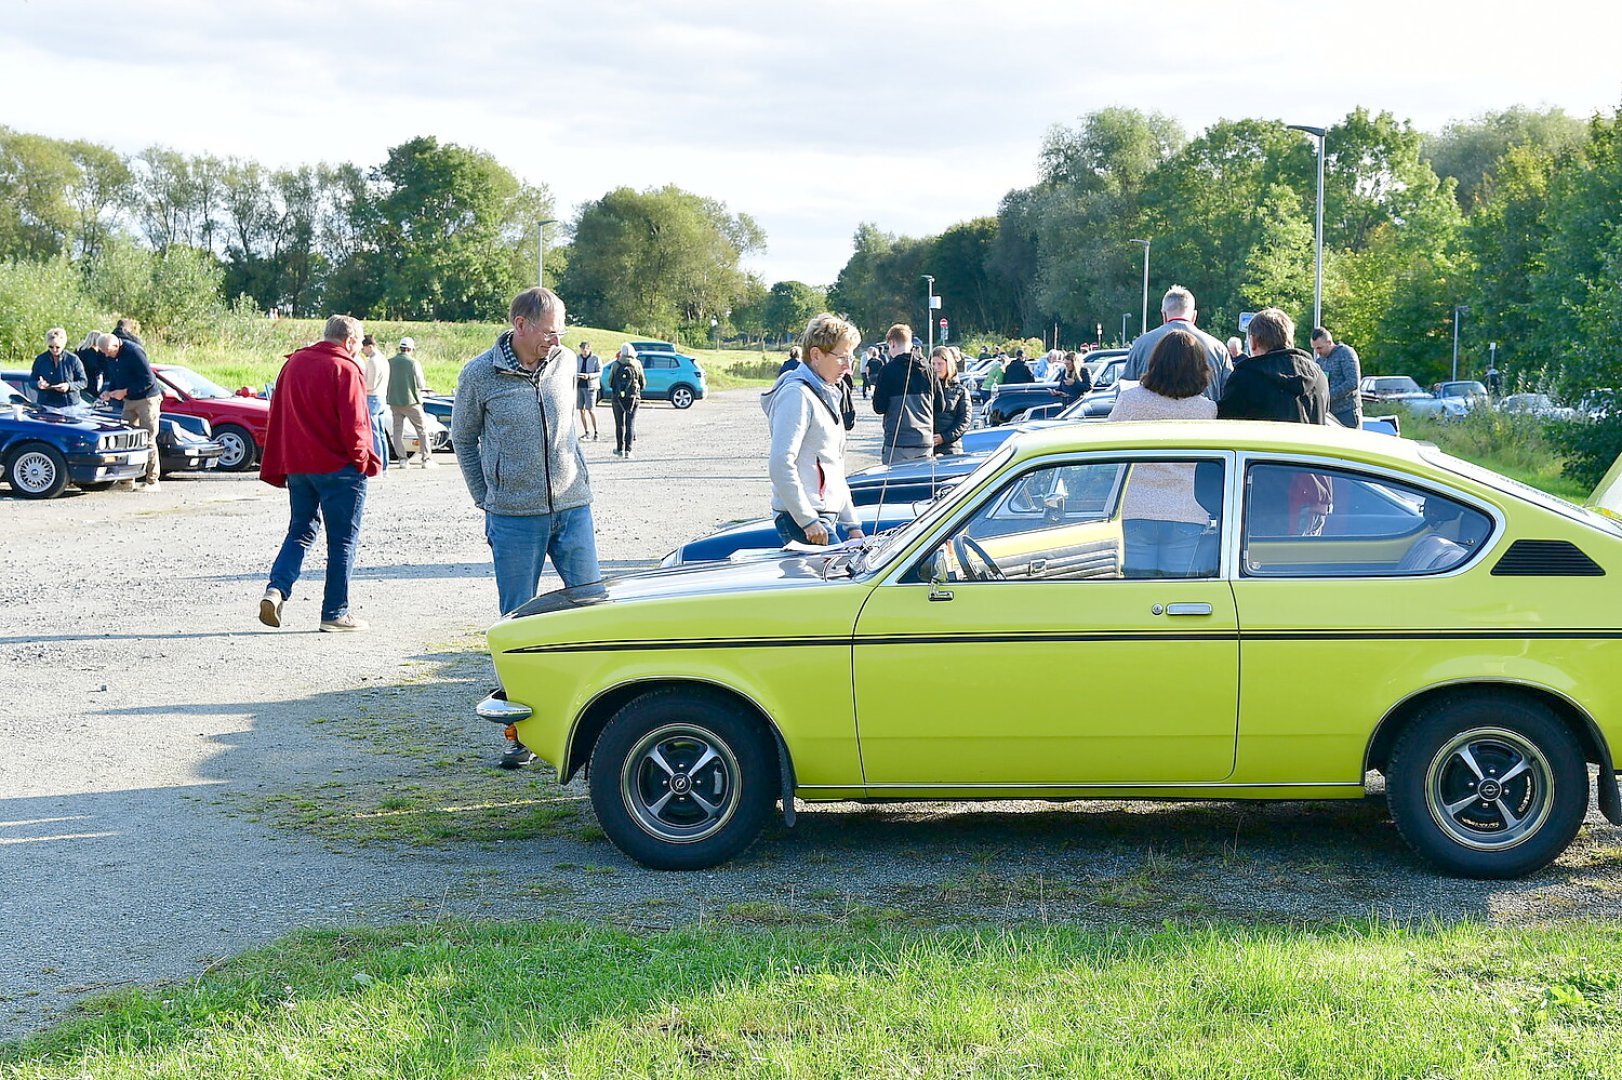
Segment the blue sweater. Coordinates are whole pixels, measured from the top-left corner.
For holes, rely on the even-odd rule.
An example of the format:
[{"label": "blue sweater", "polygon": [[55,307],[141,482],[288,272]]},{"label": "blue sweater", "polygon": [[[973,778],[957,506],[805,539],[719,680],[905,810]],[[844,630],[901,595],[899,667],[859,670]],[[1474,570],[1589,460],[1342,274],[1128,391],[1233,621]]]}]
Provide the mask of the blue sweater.
[{"label": "blue sweater", "polygon": [[82,404],[80,393],[87,384],[86,374],[82,364],[76,354],[65,349],[55,358],[49,351],[39,354],[33,363],[31,375],[37,389],[39,379],[43,378],[48,385],[68,384],[68,391],[37,390],[39,405],[52,408],[70,408]]},{"label": "blue sweater", "polygon": [[161,395],[161,389],[143,348],[135,342],[121,338],[119,352],[110,360],[108,377],[105,390],[126,390],[125,401],[137,401]]}]

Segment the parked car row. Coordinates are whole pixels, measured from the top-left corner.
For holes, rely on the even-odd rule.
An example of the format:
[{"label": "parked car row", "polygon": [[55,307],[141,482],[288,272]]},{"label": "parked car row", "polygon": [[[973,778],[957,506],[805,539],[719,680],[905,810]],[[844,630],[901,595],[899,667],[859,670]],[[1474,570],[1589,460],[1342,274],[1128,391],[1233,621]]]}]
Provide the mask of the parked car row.
[{"label": "parked car row", "polygon": [[76,413],[39,408],[8,384],[0,385],[0,477],[18,497],[33,499],[55,498],[71,483],[85,490],[98,490],[145,474],[149,453],[149,434],[93,412]]}]

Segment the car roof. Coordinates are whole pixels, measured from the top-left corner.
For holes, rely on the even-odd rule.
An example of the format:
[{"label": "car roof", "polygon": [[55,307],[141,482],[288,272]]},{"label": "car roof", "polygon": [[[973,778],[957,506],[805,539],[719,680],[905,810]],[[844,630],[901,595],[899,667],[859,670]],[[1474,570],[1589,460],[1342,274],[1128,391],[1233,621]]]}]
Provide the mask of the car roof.
[{"label": "car roof", "polygon": [[1370,463],[1389,463],[1429,474],[1438,471],[1424,461],[1420,450],[1430,445],[1392,436],[1336,426],[1222,419],[1218,420],[1116,422],[1096,424],[1070,424],[1017,435],[1020,458],[1070,450],[1076,451],[1158,449],[1179,450],[1243,450],[1331,456]]}]

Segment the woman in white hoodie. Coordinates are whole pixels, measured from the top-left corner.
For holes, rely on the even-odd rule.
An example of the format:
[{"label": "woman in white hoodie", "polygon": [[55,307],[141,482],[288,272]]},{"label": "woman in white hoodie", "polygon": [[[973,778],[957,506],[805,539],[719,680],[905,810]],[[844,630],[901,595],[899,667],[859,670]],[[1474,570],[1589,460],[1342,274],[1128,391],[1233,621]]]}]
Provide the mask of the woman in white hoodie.
[{"label": "woman in white hoodie", "polygon": [[861,341],[859,329],[847,321],[826,312],[813,318],[802,337],[802,365],[782,374],[772,388],[762,395],[762,406],[769,419],[771,435],[769,471],[777,530],[785,543],[795,541],[821,545],[836,543],[835,524],[843,525],[847,539],[864,536],[848,492],[843,459],[846,432],[841,421],[839,380],[851,369],[853,351]]}]

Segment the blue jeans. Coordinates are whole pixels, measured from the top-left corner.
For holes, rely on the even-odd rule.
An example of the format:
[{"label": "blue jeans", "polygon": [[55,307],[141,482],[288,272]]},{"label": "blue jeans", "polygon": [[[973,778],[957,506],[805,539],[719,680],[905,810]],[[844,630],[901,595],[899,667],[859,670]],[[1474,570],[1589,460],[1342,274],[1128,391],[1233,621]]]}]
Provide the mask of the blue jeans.
[{"label": "blue jeans", "polygon": [[549,515],[523,516],[486,513],[485,532],[492,551],[500,611],[505,616],[537,595],[546,557],[551,556],[554,570],[568,587],[600,581],[600,575],[591,507],[587,505]]},{"label": "blue jeans", "polygon": [[269,585],[289,598],[301,572],[304,556],[315,540],[325,518],[327,545],[327,560],[321,618],[325,621],[339,618],[348,612],[350,579],[354,564],[367,488],[367,478],[352,464],[335,473],[289,475],[287,479],[291,516],[287,534],[271,570]]},{"label": "blue jeans", "polygon": [[1206,528],[1194,523],[1145,519],[1128,519],[1122,523],[1125,548],[1123,576],[1130,579],[1171,577],[1178,578],[1213,576],[1216,571],[1215,549],[1202,550],[1201,540]]},{"label": "blue jeans", "polygon": [[388,425],[385,418],[387,413],[384,398],[379,395],[368,395],[367,399],[371,420],[374,453],[378,456],[381,462],[381,471],[386,471],[389,465]]},{"label": "blue jeans", "polygon": [[[810,543],[803,528],[794,519],[791,513],[784,511],[775,514],[774,523],[780,538],[785,545],[791,542]],[[829,533],[829,544],[836,544],[848,538],[848,528],[840,523],[831,515],[820,515],[819,520]]]}]

